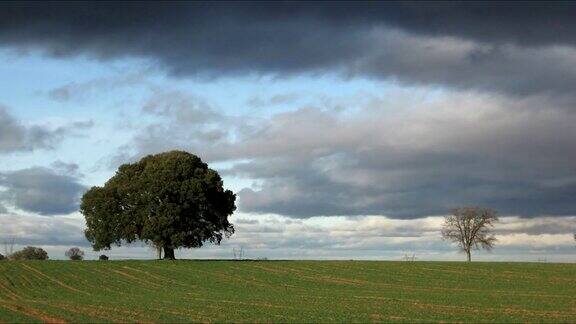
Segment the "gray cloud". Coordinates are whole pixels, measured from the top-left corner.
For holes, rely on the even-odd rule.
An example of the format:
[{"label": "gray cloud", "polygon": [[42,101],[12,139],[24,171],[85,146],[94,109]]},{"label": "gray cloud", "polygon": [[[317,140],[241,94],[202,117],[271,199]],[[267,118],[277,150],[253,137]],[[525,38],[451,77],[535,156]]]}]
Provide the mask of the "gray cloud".
[{"label": "gray cloud", "polygon": [[[257,218],[241,215],[248,218],[233,219],[237,231],[231,239],[222,242],[220,246],[209,245],[204,248],[178,251],[180,257],[201,258],[232,258],[232,248],[243,247],[246,257],[252,258],[256,257],[310,259],[336,258],[383,259],[400,260],[404,254],[415,254],[419,260],[449,259],[461,260],[463,256],[450,244],[441,240],[439,234],[442,217],[428,217],[416,220],[397,220],[376,216],[348,218],[341,217],[327,221],[297,220],[276,216],[261,216]],[[535,261],[545,255],[549,261],[573,261],[573,241],[571,232],[576,224],[574,218],[542,217],[529,220],[505,216],[496,227],[498,244],[493,253],[476,252],[475,257],[480,260],[512,260]],[[81,217],[71,216],[48,217],[31,215],[0,214],[0,241],[14,237],[18,246],[39,245],[47,247],[51,258],[63,258],[65,250],[71,246],[89,246],[83,235],[84,221]],[[119,258],[132,257],[154,257],[154,251],[137,242],[129,247],[117,248],[105,253]],[[555,228],[551,234],[546,229],[541,233],[531,231],[536,227]],[[91,258],[97,258],[99,253],[89,254]]]},{"label": "gray cloud", "polygon": [[[0,215],[0,239],[10,240],[12,237],[19,246],[33,245],[64,245],[68,247],[73,246],[89,246],[88,242],[85,238],[83,232],[85,225],[84,220],[79,218],[62,217],[58,216],[54,217],[50,217],[31,215],[22,215],[9,213],[11,214]],[[55,257],[50,255],[51,258]]]},{"label": "gray cloud", "polygon": [[67,214],[78,210],[80,196],[86,189],[74,176],[59,174],[50,169],[39,167],[35,167],[14,171],[0,173],[0,186],[7,188],[0,196],[3,201],[12,205],[19,209],[30,212],[37,213],[41,215],[50,215]]},{"label": "gray cloud", "polygon": [[75,163],[70,163],[64,162],[60,160],[58,160],[51,163],[51,167],[60,174],[68,175],[76,177],[78,177],[82,176],[82,175],[79,170],[79,165]]},{"label": "gray cloud", "polygon": [[23,149],[35,146],[37,144],[32,142],[27,138],[35,136],[30,136],[26,133],[27,129],[19,123],[10,115],[8,113],[5,108],[0,106],[0,149],[3,151],[11,151]]},{"label": "gray cloud", "polygon": [[[443,217],[428,217],[415,220],[397,220],[384,217],[371,216],[350,218],[340,217],[324,221],[302,220],[289,223],[285,217],[272,217],[267,215],[259,217],[260,223],[235,222],[237,229],[235,236],[223,244],[221,248],[243,246],[247,254],[252,256],[265,255],[275,257],[288,255],[293,252],[292,258],[344,258],[348,257],[400,259],[404,254],[416,254],[419,260],[442,259],[452,259],[461,260],[462,256],[457,253],[455,247],[441,239],[439,234]],[[490,254],[478,252],[477,257],[484,260],[519,259],[514,257],[514,253],[521,253],[520,259],[534,261],[543,255],[552,260],[557,257],[569,261],[573,247],[572,231],[576,225],[574,217],[542,217],[528,220],[514,217],[503,217],[496,227],[498,241],[496,250]],[[550,227],[557,227],[553,234],[545,230]],[[543,227],[544,231],[540,233],[533,231],[538,227]]]},{"label": "gray cloud", "polygon": [[[195,3],[90,3],[65,5],[30,3],[3,3],[0,8],[0,44],[11,47],[40,49],[53,56],[62,57],[85,54],[102,60],[129,56],[147,58],[165,67],[171,74],[181,76],[209,76],[259,74],[288,75],[298,73],[334,73],[396,79],[402,82],[494,91],[516,94],[548,93],[569,95],[576,84],[576,73],[574,59],[576,5],[569,3],[554,4],[533,2],[525,3],[435,3],[417,4],[408,2],[362,3],[265,3],[245,4],[199,2]],[[66,99],[71,91],[69,87],[55,90],[52,94],[55,98]]]},{"label": "gray cloud", "polygon": [[239,218],[235,220],[235,224],[259,224],[259,221],[255,219],[247,219]]},{"label": "gray cloud", "polygon": [[[576,159],[575,130],[576,115],[565,109],[541,109],[542,102],[551,102],[540,97],[530,97],[520,100],[509,97],[460,92],[443,94],[434,99],[420,100],[419,89],[408,93],[390,94],[391,99],[372,97],[350,113],[348,109],[338,110],[310,107],[279,113],[265,119],[236,120],[219,114],[210,123],[178,122],[176,118],[167,123],[154,124],[136,136],[127,147],[134,149],[134,156],[175,148],[196,152],[209,162],[228,161],[234,166],[221,170],[224,175],[252,180],[256,185],[239,191],[240,211],[257,213],[274,213],[299,218],[318,216],[375,214],[404,219],[446,214],[452,208],[463,205],[484,205],[498,209],[501,214],[531,217],[542,215],[575,215],[576,211],[572,202],[576,189],[576,171],[572,162]],[[205,136],[212,125],[222,133],[216,138]]]},{"label": "gray cloud", "polygon": [[486,205],[498,209],[502,214],[527,216],[576,214],[571,198],[576,192],[576,171],[571,163],[575,158],[576,148],[571,140],[576,134],[572,125],[575,115],[558,110],[540,110],[532,106],[540,104],[538,100],[522,102],[523,110],[517,109],[518,102],[504,98],[454,94],[413,111],[374,110],[368,107],[352,118],[317,109],[308,108],[276,115],[253,132],[246,134],[228,147],[220,146],[221,159],[250,159],[237,164],[226,173],[260,181],[258,186],[240,191],[240,206],[243,211],[289,215],[295,217],[308,217],[320,215],[350,215],[377,214],[400,218],[413,218],[447,213],[451,208],[461,205]]},{"label": "gray cloud", "polygon": [[56,145],[60,143],[67,135],[73,134],[78,130],[83,130],[93,126],[93,121],[83,121],[75,122],[62,126],[54,128],[50,128],[38,125],[26,126],[21,123],[8,113],[6,107],[0,105],[0,153],[4,153],[18,151],[31,151],[37,149],[54,149]]},{"label": "gray cloud", "polygon": [[0,152],[23,151],[31,150],[41,148],[41,149],[52,148],[54,147],[55,143],[59,142],[62,138],[63,129],[50,130],[39,126],[35,126],[27,127],[23,125],[7,112],[6,108],[0,105]]},{"label": "gray cloud", "polygon": [[207,124],[222,117],[205,101],[201,98],[184,93],[180,91],[165,91],[157,90],[147,99],[142,108],[143,113],[166,118],[176,123],[192,125],[197,124]]},{"label": "gray cloud", "polygon": [[[434,103],[410,102],[411,107],[399,107],[380,98],[348,115],[347,110],[329,111],[313,106],[275,115],[268,119],[231,117],[220,113],[200,98],[175,91],[156,91],[143,105],[142,112],[156,121],[143,125],[131,142],[122,147],[113,163],[168,149],[186,149],[197,153],[209,161],[230,161],[236,165],[223,173],[254,179],[257,185],[240,191],[240,205],[246,211],[304,217],[323,215],[357,215],[372,213],[405,219],[443,213],[458,204],[487,204],[505,213],[531,217],[538,214],[569,215],[576,213],[570,200],[576,191],[575,167],[571,163],[576,157],[574,122],[576,74],[576,53],[573,17],[575,4],[548,5],[544,3],[502,4],[416,4],[404,3],[363,3],[303,4],[285,3],[244,5],[200,3],[116,4],[94,3],[79,5],[2,4],[0,20],[0,44],[9,47],[39,49],[55,57],[86,55],[104,60],[128,57],[143,57],[159,64],[175,76],[291,75],[333,73],[346,77],[356,76],[394,80],[408,84],[446,86],[460,92]],[[55,96],[64,100],[74,92],[101,86],[99,82],[83,85],[71,84],[54,91]],[[252,98],[255,106],[292,102],[289,97]]]},{"label": "gray cloud", "polygon": [[297,100],[299,96],[295,93],[291,93],[287,94],[279,94],[268,97],[255,96],[249,99],[247,103],[250,106],[254,108],[261,108],[281,105],[292,104]]},{"label": "gray cloud", "polygon": [[139,72],[135,73],[131,73],[118,75],[111,77],[103,77],[83,82],[71,82],[49,90],[47,94],[49,98],[56,101],[65,102],[73,100],[86,98],[97,92],[108,92],[113,91],[119,88],[140,85],[149,85],[146,79],[144,72]]},{"label": "gray cloud", "polygon": [[121,147],[117,153],[111,159],[109,165],[114,168],[123,163],[136,160],[147,154],[176,149],[196,151],[204,160],[213,160],[217,155],[218,147],[229,142],[230,133],[235,127],[232,118],[221,113],[201,97],[192,95],[185,92],[174,90],[165,90],[155,89],[149,97],[142,104],[141,113],[144,118],[153,116],[160,120],[149,123],[138,124],[136,133],[129,143]]},{"label": "gray cloud", "polygon": [[554,235],[561,234],[568,234],[576,232],[576,217],[545,217],[530,219],[520,219],[516,217],[510,217],[501,219],[498,225],[495,229],[496,233],[504,235],[511,234],[526,234],[531,235],[550,234]]}]

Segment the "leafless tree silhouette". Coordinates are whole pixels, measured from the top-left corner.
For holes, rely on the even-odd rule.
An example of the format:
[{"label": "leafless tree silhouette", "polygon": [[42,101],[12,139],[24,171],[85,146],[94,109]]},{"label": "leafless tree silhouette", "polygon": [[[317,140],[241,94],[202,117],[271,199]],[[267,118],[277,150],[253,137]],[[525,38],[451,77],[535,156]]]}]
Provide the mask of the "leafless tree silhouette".
[{"label": "leafless tree silhouette", "polygon": [[77,247],[73,247],[66,251],[65,254],[70,260],[76,261],[83,260],[84,256],[84,252],[79,248]]},{"label": "leafless tree silhouette", "polygon": [[494,246],[496,239],[490,231],[498,220],[497,214],[495,210],[487,208],[475,207],[463,207],[454,209],[452,215],[446,216],[443,227],[441,232],[444,239],[457,243],[458,247],[467,254],[467,260],[471,262],[471,249],[482,249],[491,250]]}]

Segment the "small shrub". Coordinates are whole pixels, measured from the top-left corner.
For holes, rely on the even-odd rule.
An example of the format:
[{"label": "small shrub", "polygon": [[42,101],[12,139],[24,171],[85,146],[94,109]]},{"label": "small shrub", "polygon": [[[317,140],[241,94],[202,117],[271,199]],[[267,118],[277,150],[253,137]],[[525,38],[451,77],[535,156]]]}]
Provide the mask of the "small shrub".
[{"label": "small shrub", "polygon": [[4,255],[0,254],[0,261],[1,261],[5,259],[6,259]]},{"label": "small shrub", "polygon": [[74,248],[70,248],[65,254],[70,260],[77,261],[83,260],[84,256],[84,252],[77,247],[72,247]]},{"label": "small shrub", "polygon": [[44,249],[37,247],[28,246],[22,250],[12,253],[9,257],[9,259],[14,260],[47,260],[48,258],[48,254]]},{"label": "small shrub", "polygon": [[108,256],[104,255],[100,255],[99,258],[99,260],[104,261],[108,260],[109,258]]}]

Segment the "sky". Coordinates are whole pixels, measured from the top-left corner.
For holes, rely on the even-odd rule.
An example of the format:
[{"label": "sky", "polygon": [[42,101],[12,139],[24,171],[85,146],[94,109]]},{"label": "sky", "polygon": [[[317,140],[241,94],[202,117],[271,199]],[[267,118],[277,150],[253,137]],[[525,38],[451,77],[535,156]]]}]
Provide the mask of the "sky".
[{"label": "sky", "polygon": [[237,193],[237,210],[231,218],[237,233],[220,245],[176,252],[177,258],[232,258],[234,249],[242,248],[246,258],[400,260],[407,254],[421,260],[463,260],[465,256],[439,236],[443,218],[456,206],[482,206],[497,209],[500,219],[494,230],[498,241],[493,252],[475,251],[472,259],[488,261],[576,262],[576,126],[576,3],[442,2],[375,2],[143,3],[136,2],[62,3],[0,2],[0,242],[15,240],[15,249],[28,245],[45,247],[52,259],[63,259],[66,249],[79,245],[90,260],[105,252],[113,258],[155,258],[155,251],[141,242],[103,252],[93,251],[84,236],[85,220],[78,210],[81,195],[92,186],[102,186],[121,164],[133,162],[146,155],[177,149],[195,153],[222,175],[225,187]]}]

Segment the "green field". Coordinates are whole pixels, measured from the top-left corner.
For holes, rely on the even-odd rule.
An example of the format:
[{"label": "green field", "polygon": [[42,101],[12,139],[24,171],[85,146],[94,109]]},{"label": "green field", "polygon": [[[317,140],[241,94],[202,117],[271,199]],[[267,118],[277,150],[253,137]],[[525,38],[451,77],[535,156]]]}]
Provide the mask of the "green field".
[{"label": "green field", "polygon": [[253,322],[324,322],[439,321],[576,322],[576,264],[493,263],[332,261],[187,261],[58,261],[0,262],[0,322],[74,322],[83,321],[124,322],[128,321],[149,322],[196,322],[244,321]]}]

